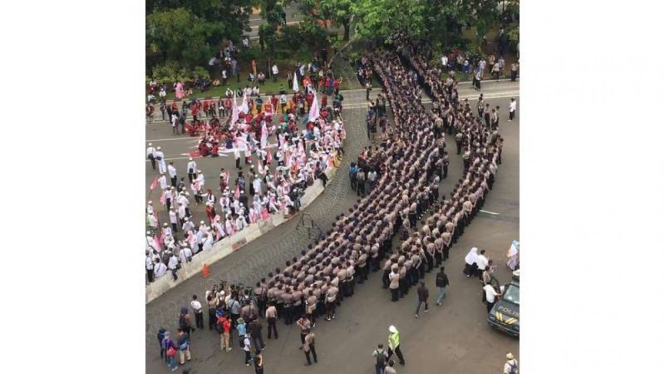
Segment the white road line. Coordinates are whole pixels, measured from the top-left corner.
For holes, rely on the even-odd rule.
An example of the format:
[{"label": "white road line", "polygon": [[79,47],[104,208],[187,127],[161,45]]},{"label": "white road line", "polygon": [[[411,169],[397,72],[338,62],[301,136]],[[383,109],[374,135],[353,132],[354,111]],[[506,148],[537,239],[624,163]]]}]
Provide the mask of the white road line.
[{"label": "white road line", "polygon": [[481,212],[493,215],[500,215],[500,213],[493,212],[484,210],[480,210],[480,212]]},{"label": "white road line", "polygon": [[[175,160],[188,159],[190,158],[188,157],[176,157],[174,158],[164,158],[165,161]],[[146,162],[150,162],[150,160],[146,160]]]},{"label": "white road line", "polygon": [[158,139],[146,140],[146,142],[159,142],[168,141],[185,140],[191,140],[198,141],[198,137],[197,139],[192,139],[189,137],[183,137],[179,138],[170,138]]}]

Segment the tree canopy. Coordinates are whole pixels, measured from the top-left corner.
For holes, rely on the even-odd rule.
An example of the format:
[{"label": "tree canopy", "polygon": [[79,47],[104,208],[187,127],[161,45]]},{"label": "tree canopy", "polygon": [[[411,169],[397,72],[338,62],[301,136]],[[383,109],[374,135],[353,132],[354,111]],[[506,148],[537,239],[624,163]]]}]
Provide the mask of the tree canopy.
[{"label": "tree canopy", "polygon": [[[317,41],[327,35],[327,28],[330,23],[344,31],[344,40],[348,40],[352,26],[356,30],[358,37],[378,41],[385,40],[398,30],[406,31],[415,38],[426,39],[431,43],[445,48],[460,41],[462,33],[467,25],[476,28],[476,46],[485,34],[501,20],[498,0],[268,0],[146,0],[146,51],[149,70],[154,70],[155,66],[172,71],[185,69],[191,71],[198,66],[204,66],[221,46],[223,40],[238,41],[245,32],[249,32],[249,18],[252,8],[260,8],[262,17],[266,22],[259,27],[260,45],[270,59],[275,57],[275,44],[282,39],[289,40],[285,19],[284,6],[296,2],[303,17],[299,29],[301,33]],[[519,0],[506,0],[501,7],[508,7],[505,13],[512,15],[508,19],[519,18]],[[509,30],[510,41],[516,43],[519,33],[514,27]],[[294,45],[292,49],[298,49],[301,45]]]}]

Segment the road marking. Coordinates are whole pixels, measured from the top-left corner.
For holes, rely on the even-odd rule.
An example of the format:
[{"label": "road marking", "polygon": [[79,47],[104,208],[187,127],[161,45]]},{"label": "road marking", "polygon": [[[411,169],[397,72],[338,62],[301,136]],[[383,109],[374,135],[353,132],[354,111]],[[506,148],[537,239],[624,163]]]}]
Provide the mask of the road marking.
[{"label": "road marking", "polygon": [[493,212],[484,210],[480,210],[480,212],[481,212],[493,215],[500,215],[500,213]]},{"label": "road marking", "polygon": [[168,138],[160,139],[146,140],[146,142],[159,142],[168,141],[185,140],[191,140],[198,141],[198,139],[192,139],[189,137],[182,137],[180,138]]},{"label": "road marking", "polygon": [[[174,158],[164,158],[165,161],[175,160],[188,159],[190,158],[188,157],[176,157]],[[146,162],[150,162],[150,160],[146,160]]]}]

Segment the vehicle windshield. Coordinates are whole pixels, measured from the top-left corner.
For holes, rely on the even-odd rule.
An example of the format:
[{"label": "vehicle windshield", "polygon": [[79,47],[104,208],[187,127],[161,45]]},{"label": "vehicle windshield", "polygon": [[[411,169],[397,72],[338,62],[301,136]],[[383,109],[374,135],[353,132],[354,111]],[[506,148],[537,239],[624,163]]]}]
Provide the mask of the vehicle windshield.
[{"label": "vehicle windshield", "polygon": [[514,285],[510,285],[505,292],[503,299],[505,300],[513,303],[519,305],[519,287],[518,287]]}]

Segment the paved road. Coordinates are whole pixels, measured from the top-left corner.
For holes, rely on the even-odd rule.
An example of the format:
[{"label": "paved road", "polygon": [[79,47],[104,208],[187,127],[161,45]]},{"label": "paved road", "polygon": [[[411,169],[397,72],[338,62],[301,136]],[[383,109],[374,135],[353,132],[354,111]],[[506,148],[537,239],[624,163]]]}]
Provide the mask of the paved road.
[{"label": "paved road", "polygon": [[[470,247],[477,246],[487,250],[498,266],[497,278],[503,282],[509,280],[509,271],[505,266],[505,253],[511,240],[519,238],[519,103],[516,121],[508,123],[505,110],[501,119],[501,132],[505,139],[503,158],[494,187],[486,201],[484,210],[496,214],[480,213],[451,252],[451,256],[446,265],[451,283],[448,299],[442,307],[434,307],[417,321],[413,317],[416,295],[412,292],[398,303],[391,303],[387,292],[381,288],[380,273],[373,273],[366,284],[359,286],[354,297],[344,302],[335,321],[317,323],[319,364],[305,369],[303,353],[298,350],[299,342],[298,330],[279,324],[280,342],[269,341],[264,356],[267,373],[328,373],[334,371],[365,373],[373,373],[371,352],[379,341],[386,344],[388,325],[395,324],[401,331],[402,348],[408,365],[397,369],[399,373],[428,373],[439,367],[447,373],[487,373],[501,370],[506,351],[518,352],[518,341],[490,329],[485,322],[486,314],[477,280],[466,279],[462,274],[463,258]],[[295,219],[279,227],[211,267],[211,277],[204,281],[201,277],[194,277],[146,306],[146,364],[148,373],[168,372],[159,359],[155,336],[160,325],[174,330],[179,307],[187,305],[193,293],[201,295],[214,281],[225,280],[252,282],[299,252],[309,241],[309,237]],[[218,335],[208,331],[197,331],[193,337],[193,362],[187,365],[197,373],[224,372],[249,372],[242,364],[243,354],[237,349],[229,353],[220,352]],[[356,199],[349,187],[347,172],[340,172],[331,181],[325,192],[307,210],[318,226],[326,230],[338,214],[346,210]],[[347,108],[354,106],[358,109],[345,109],[348,133],[345,156],[341,170],[345,170],[368,142],[364,133],[364,91],[346,92]],[[517,83],[496,83],[498,89],[487,83],[482,91],[506,97],[487,100],[491,105],[506,108],[510,97],[517,89]],[[448,179],[441,184],[440,191],[447,194],[452,188],[453,182],[463,174],[461,157],[452,154]],[[433,275],[428,275],[425,280],[432,294],[435,290]],[[470,87],[459,91],[462,96],[477,94]],[[454,141],[447,139],[448,149],[454,149]]]}]

